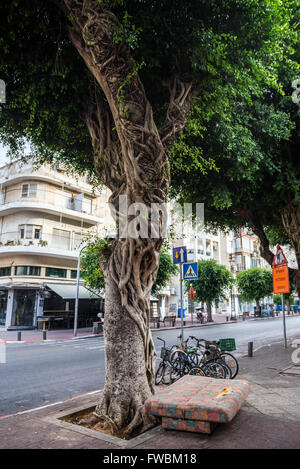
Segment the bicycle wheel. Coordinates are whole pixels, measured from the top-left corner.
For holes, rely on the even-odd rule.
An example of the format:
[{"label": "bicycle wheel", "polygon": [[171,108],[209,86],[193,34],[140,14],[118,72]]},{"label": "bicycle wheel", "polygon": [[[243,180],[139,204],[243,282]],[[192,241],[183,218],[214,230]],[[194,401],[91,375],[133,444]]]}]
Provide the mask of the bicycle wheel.
[{"label": "bicycle wheel", "polygon": [[191,375],[202,376],[206,376],[204,370],[200,367],[196,366],[192,368],[191,368],[188,374]]},{"label": "bicycle wheel", "polygon": [[155,374],[155,385],[159,385],[162,381],[163,376],[165,367],[165,363],[163,362],[161,362]]},{"label": "bicycle wheel", "polygon": [[171,351],[169,359],[170,363],[171,363],[178,359],[182,361],[185,361],[187,356],[186,352],[181,349],[177,348],[174,348],[173,351],[171,347]]},{"label": "bicycle wheel", "polygon": [[162,379],[162,383],[166,385],[172,384],[174,382],[179,379],[182,375],[179,374],[177,369],[170,363],[165,363]]},{"label": "bicycle wheel", "polygon": [[225,367],[222,363],[215,361],[211,361],[206,363],[203,367],[203,371],[205,372],[205,376],[218,379],[225,379],[227,374],[227,371]]},{"label": "bicycle wheel", "polygon": [[174,373],[177,377],[177,379],[187,374],[192,367],[185,354],[181,354],[183,355],[176,356],[178,357],[171,362],[171,366],[173,367]]},{"label": "bicycle wheel", "polygon": [[200,358],[199,354],[193,351],[194,352],[187,352],[188,354],[189,360],[193,366],[199,366],[200,364],[201,356]]},{"label": "bicycle wheel", "polygon": [[239,369],[238,361],[237,360],[234,356],[227,352],[223,352],[219,355],[222,359],[230,369],[231,371],[231,379],[233,379],[237,376]]}]

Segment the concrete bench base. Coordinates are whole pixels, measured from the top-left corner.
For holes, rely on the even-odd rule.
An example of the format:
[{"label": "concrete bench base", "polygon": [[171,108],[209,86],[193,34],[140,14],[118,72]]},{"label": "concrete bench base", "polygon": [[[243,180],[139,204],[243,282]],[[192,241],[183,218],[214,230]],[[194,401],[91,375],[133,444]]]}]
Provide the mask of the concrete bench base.
[{"label": "concrete bench base", "polygon": [[215,427],[217,423],[223,423],[230,422],[238,412],[245,401],[250,390],[250,386],[246,381],[236,380],[228,380],[216,379],[198,376],[192,376],[186,375],[170,386],[161,389],[145,403],[145,412],[158,417],[162,417],[162,426],[167,429],[180,430],[205,433],[211,433]]}]

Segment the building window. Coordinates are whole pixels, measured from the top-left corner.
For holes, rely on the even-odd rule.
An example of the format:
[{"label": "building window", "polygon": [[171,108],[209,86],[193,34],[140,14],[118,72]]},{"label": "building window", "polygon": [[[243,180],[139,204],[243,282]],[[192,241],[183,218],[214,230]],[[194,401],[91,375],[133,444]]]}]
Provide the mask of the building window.
[{"label": "building window", "polygon": [[41,239],[41,236],[42,230],[41,226],[29,225],[30,224],[26,225],[19,225],[19,233],[20,239]]},{"label": "building window", "polygon": [[[76,279],[77,277],[77,270],[71,270],[71,279]],[[80,278],[82,279],[83,277],[82,272],[80,272]]]},{"label": "building window", "polygon": [[71,232],[69,231],[53,228],[53,232],[51,246],[56,248],[69,250],[70,248],[70,238]]},{"label": "building window", "polygon": [[34,239],[41,239],[41,228],[34,228]]},{"label": "building window", "polygon": [[11,267],[4,267],[0,268],[0,274],[1,278],[3,276],[10,276],[11,274]]},{"label": "building window", "polygon": [[82,244],[86,236],[82,235],[84,234],[74,233],[74,238],[73,249],[80,249],[81,246],[82,248]]},{"label": "building window", "polygon": [[40,276],[41,270],[41,268],[40,267],[32,266],[19,266],[15,267],[15,275],[18,276],[27,276],[25,275],[34,276]]},{"label": "building window", "polygon": [[46,270],[46,277],[59,278],[66,278],[67,274],[67,270],[66,269],[54,268],[47,267]]},{"label": "building window", "polygon": [[36,197],[37,195],[37,184],[23,184],[22,187],[22,196],[23,198],[32,197]]}]

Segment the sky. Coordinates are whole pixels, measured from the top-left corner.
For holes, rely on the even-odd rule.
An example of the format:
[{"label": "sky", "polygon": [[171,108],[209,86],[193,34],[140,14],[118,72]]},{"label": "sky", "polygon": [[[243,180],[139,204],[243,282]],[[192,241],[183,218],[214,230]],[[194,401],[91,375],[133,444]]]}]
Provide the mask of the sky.
[{"label": "sky", "polygon": [[[9,158],[6,155],[8,149],[5,147],[0,143],[0,167],[10,162]],[[25,150],[25,154],[29,153],[30,147],[29,149],[29,145],[26,145]]]},{"label": "sky", "polygon": [[0,166],[1,166],[5,165],[8,161],[8,157],[7,159],[6,154],[7,149],[0,144]]}]

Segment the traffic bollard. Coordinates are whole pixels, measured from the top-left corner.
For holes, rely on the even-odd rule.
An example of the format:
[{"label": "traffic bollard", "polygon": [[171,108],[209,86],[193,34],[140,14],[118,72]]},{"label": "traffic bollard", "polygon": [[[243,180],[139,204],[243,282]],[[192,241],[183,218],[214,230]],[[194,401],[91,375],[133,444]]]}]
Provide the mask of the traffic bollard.
[{"label": "traffic bollard", "polygon": [[227,315],[226,317],[226,321],[229,321],[229,317]]},{"label": "traffic bollard", "polygon": [[43,331],[43,340],[46,340],[47,336],[47,331]]},{"label": "traffic bollard", "polygon": [[249,357],[253,357],[253,342],[248,342],[248,355]]},{"label": "traffic bollard", "polygon": [[17,334],[17,340],[20,341],[21,341],[21,334],[20,330]]}]

